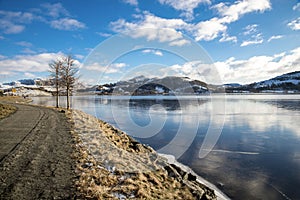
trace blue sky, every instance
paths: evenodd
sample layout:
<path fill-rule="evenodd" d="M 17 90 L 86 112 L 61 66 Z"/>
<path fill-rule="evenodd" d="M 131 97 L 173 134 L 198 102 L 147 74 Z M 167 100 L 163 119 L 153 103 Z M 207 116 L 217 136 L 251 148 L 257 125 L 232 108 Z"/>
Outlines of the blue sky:
<path fill-rule="evenodd" d="M 230 0 L 226 1 L 214 0 L 109 0 L 46 1 L 30 0 L 23 1 L 13 0 L 1 0 L 0 5 L 0 82 L 4 82 L 24 78 L 48 77 L 48 63 L 64 55 L 72 54 L 80 67 L 81 81 L 88 83 L 97 83 L 112 82 L 140 75 L 153 76 L 180 75 L 203 80 L 208 82 L 239 83 L 249 83 L 262 80 L 288 72 L 300 70 L 300 2 L 296 0 Z M 209 79 L 207 72 L 211 68 L 215 68 L 210 72 L 216 74 L 218 80 Z M 187 60 L 180 56 L 187 55 L 189 50 L 191 54 L 199 54 L 199 58 L 191 56 Z M 117 50 L 124 48 L 123 54 L 116 54 Z"/>

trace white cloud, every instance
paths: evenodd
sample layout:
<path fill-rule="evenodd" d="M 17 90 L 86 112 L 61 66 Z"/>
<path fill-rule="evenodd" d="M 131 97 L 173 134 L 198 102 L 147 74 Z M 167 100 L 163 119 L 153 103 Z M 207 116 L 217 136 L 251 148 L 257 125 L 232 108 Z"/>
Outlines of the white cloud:
<path fill-rule="evenodd" d="M 161 4 L 165 4 L 170 6 L 177 10 L 182 11 L 182 12 L 181 16 L 185 17 L 187 20 L 191 20 L 194 19 L 194 11 L 192 11 L 200 5 L 198 4 L 205 3 L 209 4 L 212 2 L 209 0 L 158 0 Z"/>
<path fill-rule="evenodd" d="M 281 35 L 273 35 L 275 36 L 271 36 L 268 40 L 269 43 L 270 41 L 280 39 L 284 37 Z"/>
<path fill-rule="evenodd" d="M 110 67 L 117 68 L 122 68 L 128 66 L 126 63 L 114 63 L 110 65 Z"/>
<path fill-rule="evenodd" d="M 7 57 L 5 56 L 0 54 L 0 60 L 1 60 Z"/>
<path fill-rule="evenodd" d="M 37 72 L 47 72 L 49 68 L 49 65 L 48 65 L 51 61 L 55 60 L 63 55 L 63 54 L 59 52 L 57 53 L 44 53 L 33 55 L 19 55 L 15 56 L 12 58 L 7 58 L 0 60 L 0 74 L 12 74 L 15 72 L 26 72 L 30 73 Z"/>
<path fill-rule="evenodd" d="M 112 30 L 116 32 L 121 32 L 129 35 L 134 38 L 138 38 L 143 37 L 150 41 L 157 40 L 161 42 L 168 42 L 173 44 L 171 45 L 181 45 L 189 43 L 187 40 L 183 41 L 184 40 L 182 32 L 180 30 L 184 29 L 189 25 L 181 19 L 166 19 L 155 16 L 149 12 L 145 12 L 141 15 L 136 16 L 139 20 L 135 22 L 128 22 L 123 19 L 120 19 L 116 21 L 111 23 Z"/>
<path fill-rule="evenodd" d="M 42 7 L 46 8 L 47 11 L 44 13 L 52 17 L 56 18 L 62 16 L 69 16 L 69 12 L 63 7 L 61 3 L 49 4 L 51 3 L 44 3 L 46 4 L 42 4 Z"/>
<path fill-rule="evenodd" d="M 187 62 L 181 65 L 180 64 L 176 64 L 168 67 L 165 67 L 159 70 L 160 75 L 155 75 L 158 76 L 162 76 L 160 77 L 169 76 L 175 76 L 188 77 L 195 80 L 200 80 L 209 83 L 218 84 L 222 84 L 220 77 L 213 64 L 214 63 L 204 63 L 201 61 L 194 60 L 196 61 L 193 61 Z"/>
<path fill-rule="evenodd" d="M 248 37 L 251 36 L 250 39 L 243 41 L 241 45 L 240 46 L 242 47 L 250 45 L 259 44 L 263 43 L 264 39 L 263 41 L 262 33 L 259 33 L 258 29 L 258 25 L 256 24 L 252 24 L 248 25 L 244 28 L 242 29 L 244 30 L 243 35 L 248 36 Z"/>
<path fill-rule="evenodd" d="M 109 33 L 97 32 L 95 33 L 98 35 L 104 37 L 109 37 L 113 35 Z"/>
<path fill-rule="evenodd" d="M 124 0 L 122 1 L 133 6 L 137 6 L 138 5 L 138 1 L 136 0 Z"/>
<path fill-rule="evenodd" d="M 4 30 L 2 31 L 6 34 L 15 34 L 23 32 L 23 31 L 25 28 L 25 26 L 23 25 L 17 25 L 7 21 L 4 21 L 0 20 L 0 27 Z"/>
<path fill-rule="evenodd" d="M 251 24 L 253 25 L 248 25 L 243 29 L 246 30 L 242 33 L 245 35 L 248 35 L 253 34 L 258 32 L 257 29 L 258 25 L 257 24 Z"/>
<path fill-rule="evenodd" d="M 30 47 L 33 45 L 29 42 L 25 41 L 22 41 L 14 43 L 20 46 L 26 47 Z"/>
<path fill-rule="evenodd" d="M 212 18 L 212 19 L 205 21 L 203 21 L 195 25 L 194 35 L 196 41 L 204 40 L 209 41 L 214 39 L 218 37 L 220 33 L 222 33 L 226 32 L 227 28 L 227 26 L 223 24 L 221 20 L 218 18 Z"/>
<path fill-rule="evenodd" d="M 85 56 L 84 55 L 76 54 L 75 57 L 76 58 L 81 60 L 85 58 Z"/>
<path fill-rule="evenodd" d="M 0 10 L 0 16 L 3 18 L 0 18 L 0 29 L 6 34 L 15 34 L 23 32 L 23 31 L 25 28 L 25 24 L 27 24 L 33 22 L 31 21 L 37 17 L 32 14 L 33 13 L 23 12 L 16 12 L 6 11 Z"/>
<path fill-rule="evenodd" d="M 89 64 L 84 66 L 84 67 L 86 70 L 95 71 L 108 74 L 118 73 L 121 72 L 121 69 L 127 66 L 129 66 L 125 63 L 113 63 L 109 65 L 99 64 L 101 63 L 96 62 Z"/>
<path fill-rule="evenodd" d="M 86 27 L 84 23 L 80 22 L 75 19 L 67 18 L 64 18 L 60 19 L 51 21 L 51 27 L 56 28 L 54 29 L 65 30 L 73 30 L 82 29 Z"/>
<path fill-rule="evenodd" d="M 279 75 L 293 71 L 297 71 L 300 70 L 300 47 L 289 52 L 285 52 L 271 56 L 255 56 L 250 58 L 246 60 L 237 60 L 234 58 L 230 58 L 225 61 L 221 62 L 216 62 L 215 64 L 222 78 L 225 83 L 234 83 L 232 82 L 243 83 L 241 84 L 256 82 L 272 78 Z"/>
<path fill-rule="evenodd" d="M 250 45 L 259 44 L 263 43 L 264 40 L 263 39 L 261 34 L 260 33 L 256 35 L 252 37 L 251 36 L 251 40 L 243 41 L 241 45 L 240 46 L 242 47 Z"/>
<path fill-rule="evenodd" d="M 216 17 L 206 21 L 198 23 L 196 26 L 199 30 L 194 34 L 197 41 L 202 40 L 212 40 L 218 37 L 222 34 L 224 39 L 220 41 L 223 41 L 227 38 L 224 38 L 224 34 L 226 35 L 227 28 L 227 24 L 237 21 L 239 18 L 245 14 L 257 11 L 263 12 L 271 8 L 271 4 L 270 4 L 269 0 L 263 0 L 259 1 L 255 0 L 245 0 L 241 1 L 237 1 L 233 4 L 228 6 L 224 3 L 220 3 L 211 7 L 217 10 L 221 17 L 219 18 Z M 233 42 L 236 38 L 232 37 L 230 38 Z"/>
<path fill-rule="evenodd" d="M 86 66 L 86 69 L 91 71 L 95 71 L 103 73 L 110 74 L 116 73 L 119 72 L 115 69 L 109 68 L 107 66 L 103 66 L 98 63 L 94 63 L 88 66 Z"/>
<path fill-rule="evenodd" d="M 136 15 L 136 21 L 132 22 L 128 22 L 123 19 L 120 19 L 111 23 L 112 30 L 116 32 L 127 32 L 131 36 L 135 38 L 140 37 L 145 37 L 149 40 L 157 40 L 161 42 L 169 42 L 170 45 L 184 45 L 189 42 L 183 38 L 182 32 L 187 32 L 192 34 L 196 41 L 206 40 L 207 41 L 213 40 L 221 36 L 223 37 L 219 41 L 236 41 L 236 37 L 229 37 L 227 33 L 227 25 L 239 19 L 243 15 L 247 13 L 258 11 L 262 12 L 271 8 L 270 0 L 264 0 L 258 1 L 254 0 L 237 1 L 233 4 L 228 6 L 223 3 L 221 3 L 211 7 L 217 10 L 221 17 L 216 17 L 196 23 L 188 23 L 180 19 L 167 19 L 156 16 L 148 12 L 143 12 L 142 14 Z M 198 1 L 192 1 L 196 4 L 191 5 L 185 4 L 190 1 L 178 1 L 160 0 L 161 3 L 176 6 L 178 10 L 191 8 L 195 6 Z M 200 1 L 204 3 L 209 1 Z"/>
<path fill-rule="evenodd" d="M 298 17 L 298 18 L 294 20 L 289 23 L 288 24 L 289 27 L 293 30 L 300 30 L 300 17 Z"/>
<path fill-rule="evenodd" d="M 28 48 L 23 49 L 21 52 L 27 54 L 36 54 L 36 52 Z"/>
<path fill-rule="evenodd" d="M 1 15 L 3 19 L 10 21 L 13 21 L 17 23 L 30 23 L 35 17 L 32 13 L 26 12 L 18 12 L 6 11 L 0 10 L 0 15 Z"/>
<path fill-rule="evenodd" d="M 258 11 L 263 12 L 266 10 L 271 9 L 271 4 L 269 0 L 240 0 L 229 6 L 222 2 L 212 7 L 216 9 L 222 17 L 225 17 L 222 19 L 228 23 L 236 21 L 243 15 L 252 12 Z"/>
<path fill-rule="evenodd" d="M 181 65 L 177 64 L 160 70 L 161 76 L 173 75 L 190 77 L 190 78 L 204 81 L 208 83 L 218 84 L 227 83 L 237 83 L 246 84 L 260 81 L 272 78 L 279 75 L 290 72 L 295 71 L 300 71 L 300 46 L 299 48 L 294 49 L 289 52 L 284 52 L 268 56 L 260 55 L 262 56 L 254 56 L 244 60 L 238 60 L 233 57 L 229 58 L 224 61 L 219 61 L 211 64 L 207 64 L 197 61 L 187 62 Z M 217 83 L 215 82 L 219 80 L 218 75 L 222 81 Z"/>
<path fill-rule="evenodd" d="M 25 72 L 24 75 L 26 78 L 35 78 L 36 76 L 35 75 L 31 73 Z"/>
<path fill-rule="evenodd" d="M 179 39 L 172 41 L 168 44 L 171 46 L 183 46 L 191 43 L 189 42 L 191 41 L 189 41 L 185 39 Z"/>
<path fill-rule="evenodd" d="M 45 16 L 47 16 L 42 21 L 50 25 L 52 28 L 60 30 L 74 31 L 75 30 L 86 28 L 86 25 L 82 22 L 81 22 L 76 19 L 71 18 L 69 11 L 65 9 L 61 3 L 55 3 L 53 4 L 49 3 L 45 3 L 40 6 L 44 9 L 43 10 L 39 12 Z M 74 35 L 73 37 L 81 39 L 82 37 L 79 35 Z"/>
<path fill-rule="evenodd" d="M 218 41 L 223 42 L 227 42 L 231 41 L 236 43 L 237 41 L 237 37 L 235 36 L 230 36 L 226 33 L 223 33 L 222 36 L 222 38 Z"/>
<path fill-rule="evenodd" d="M 146 53 L 150 53 L 158 56 L 163 56 L 163 53 L 161 51 L 152 49 L 146 49 L 141 52 L 148 54 Z"/>
<path fill-rule="evenodd" d="M 300 11 L 300 3 L 297 3 L 294 7 L 293 5 L 293 10 L 297 10 Z"/>
<path fill-rule="evenodd" d="M 68 11 L 63 7 L 61 3 L 52 4 L 46 3 L 41 5 L 42 9 L 32 9 L 34 13 L 24 12 L 18 12 L 6 11 L 0 10 L 0 29 L 3 33 L 8 34 L 16 34 L 20 33 L 24 31 L 26 27 L 26 25 L 32 23 L 34 20 L 37 21 L 49 24 L 53 28 L 61 30 L 75 30 L 85 28 L 85 24 L 69 17 L 70 15 Z"/>

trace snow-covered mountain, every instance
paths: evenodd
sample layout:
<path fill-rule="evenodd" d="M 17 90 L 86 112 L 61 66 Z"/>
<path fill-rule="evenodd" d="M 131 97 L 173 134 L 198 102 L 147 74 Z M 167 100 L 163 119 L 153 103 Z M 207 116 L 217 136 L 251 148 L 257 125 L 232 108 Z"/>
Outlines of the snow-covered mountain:
<path fill-rule="evenodd" d="M 23 79 L 6 83 L 0 84 L 0 93 L 9 94 L 20 96 L 51 96 L 55 89 L 54 88 L 51 80 L 47 79 L 43 80 L 43 79 L 38 78 L 36 79 Z"/>
<path fill-rule="evenodd" d="M 267 87 L 276 88 L 285 88 L 290 86 L 292 87 L 298 85 L 300 82 L 300 72 L 298 71 L 296 72 L 295 72 L 284 74 L 268 80 L 259 82 L 255 84 L 254 85 L 255 88 L 269 88 Z"/>
<path fill-rule="evenodd" d="M 197 80 L 192 80 L 187 77 L 183 77 L 169 76 L 162 78 L 147 78 L 143 76 L 139 76 L 125 81 L 116 82 L 118 83 L 99 85 L 96 92 L 99 94 L 111 94 L 130 95 L 128 94 L 137 95 L 150 95 L 161 94 L 165 95 L 180 94 L 197 94 L 204 93 L 208 92 L 207 84 L 201 81 Z"/>
<path fill-rule="evenodd" d="M 271 79 L 251 84 L 243 85 L 236 83 L 220 85 L 209 85 L 201 81 L 197 80 L 192 80 L 187 77 L 182 77 L 170 76 L 162 78 L 148 78 L 143 76 L 139 76 L 128 80 L 110 84 L 101 85 L 96 88 L 96 93 L 101 94 L 124 94 L 143 95 L 162 94 L 166 95 L 179 94 L 200 94 L 209 92 L 214 93 L 223 92 L 225 91 L 229 93 L 296 93 L 300 93 L 300 71 L 296 71 L 278 76 Z"/>
<path fill-rule="evenodd" d="M 37 78 L 35 79 L 23 79 L 15 81 L 0 84 L 0 95 L 3 94 L 10 94 L 22 96 L 49 96 L 53 95 L 56 91 L 55 86 L 55 82 L 53 78 L 48 78 L 40 79 L 42 78 Z M 86 90 L 87 86 L 79 82 L 75 85 L 75 90 Z M 63 95 L 65 91 L 60 91 L 60 94 Z M 96 87 L 95 85 L 93 91 L 95 91 Z M 12 92 L 13 90 L 14 88 L 14 92 Z"/>
<path fill-rule="evenodd" d="M 54 86 L 54 82 L 53 79 L 45 79 L 38 78 L 34 79 L 22 79 L 15 81 L 4 83 L 1 85 L 14 86 L 12 87 L 29 86 Z"/>
<path fill-rule="evenodd" d="M 226 87 L 226 91 L 229 92 L 239 92 L 243 91 L 254 92 L 259 92 L 280 93 L 299 93 L 300 91 L 300 71 L 296 71 L 294 72 L 288 73 L 272 78 L 268 80 L 261 81 L 256 83 L 252 83 L 247 85 L 243 85 L 235 87 Z"/>
<path fill-rule="evenodd" d="M 222 85 L 209 85 L 204 82 L 197 80 L 193 80 L 187 77 L 183 77 L 169 76 L 161 78 L 149 78 L 142 76 L 135 77 L 128 80 L 102 85 L 86 86 L 81 83 L 77 84 L 75 88 L 79 94 L 94 94 L 94 93 L 102 95 L 104 94 L 109 95 L 115 94 L 116 95 L 171 95 L 175 94 L 178 95 L 191 94 L 216 93 L 225 91 L 228 93 L 273 93 L 300 93 L 300 71 L 296 71 L 271 78 L 271 79 L 245 85 L 241 85 L 237 83 L 226 84 Z M 17 88 L 22 93 L 30 93 L 29 96 L 34 96 L 41 91 L 43 95 L 52 95 L 55 90 L 54 85 L 54 81 L 51 79 L 24 79 L 12 82 L 0 84 L 0 92 L 11 92 L 12 88 Z"/>

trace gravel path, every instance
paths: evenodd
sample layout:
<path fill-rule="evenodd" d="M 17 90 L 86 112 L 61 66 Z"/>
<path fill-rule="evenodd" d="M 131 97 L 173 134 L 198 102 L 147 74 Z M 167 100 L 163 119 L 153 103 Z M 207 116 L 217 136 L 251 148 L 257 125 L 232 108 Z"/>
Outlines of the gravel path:
<path fill-rule="evenodd" d="M 18 111 L 7 118 L 0 120 L 0 199 L 72 199 L 76 198 L 74 185 L 75 177 L 75 162 L 71 156 L 73 151 L 72 147 L 73 141 L 65 115 L 54 110 L 41 107 L 26 105 L 20 105 L 16 104 Z"/>

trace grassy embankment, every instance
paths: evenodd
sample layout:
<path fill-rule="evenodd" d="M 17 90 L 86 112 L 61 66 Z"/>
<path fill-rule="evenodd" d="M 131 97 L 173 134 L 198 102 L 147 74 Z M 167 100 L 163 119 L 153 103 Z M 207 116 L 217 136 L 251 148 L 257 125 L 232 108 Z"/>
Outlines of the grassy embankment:
<path fill-rule="evenodd" d="M 8 116 L 13 113 L 17 110 L 17 108 L 13 106 L 0 103 L 0 119 L 2 119 Z"/>
<path fill-rule="evenodd" d="M 5 103 L 6 102 L 15 102 L 21 100 L 21 98 L 20 97 L 16 97 L 6 96 L 4 97 L 0 97 L 0 119 L 2 119 L 9 116 L 11 114 L 15 112 L 16 112 L 17 108 L 16 107 Z"/>
<path fill-rule="evenodd" d="M 111 126 L 111 125 L 79 111 L 71 111 L 68 116 L 73 127 L 73 135 L 75 139 L 76 154 L 74 156 L 77 161 L 77 165 L 76 169 L 79 179 L 76 183 L 76 186 L 79 191 L 81 197 L 85 199 L 185 199 L 216 200 L 215 192 L 196 181 L 196 177 L 189 173 L 183 171 L 177 167 L 169 164 L 152 149 L 139 143 L 123 132 Z"/>

